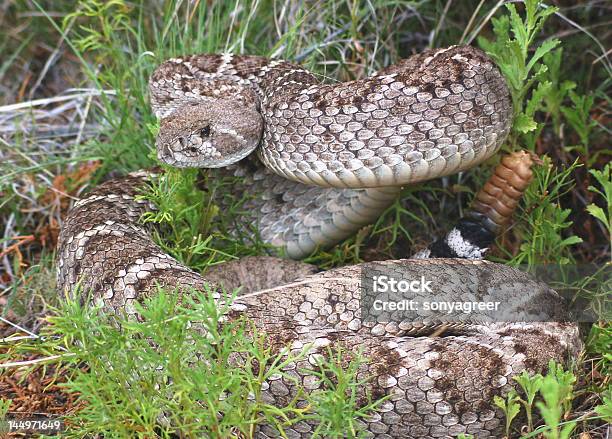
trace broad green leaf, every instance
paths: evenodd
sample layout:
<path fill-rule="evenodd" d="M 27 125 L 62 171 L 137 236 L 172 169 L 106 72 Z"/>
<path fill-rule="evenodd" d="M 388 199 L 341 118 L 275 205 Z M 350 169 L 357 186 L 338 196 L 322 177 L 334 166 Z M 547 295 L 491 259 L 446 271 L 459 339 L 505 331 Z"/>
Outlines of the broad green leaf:
<path fill-rule="evenodd" d="M 606 422 L 612 422 L 612 397 L 604 396 L 604 403 L 595 407 L 594 409 L 597 414 L 603 417 Z"/>
<path fill-rule="evenodd" d="M 537 124 L 533 118 L 533 117 L 529 116 L 524 113 L 520 113 L 515 119 L 514 124 L 514 129 L 522 133 L 526 133 L 534 130 L 537 128 Z"/>
<path fill-rule="evenodd" d="M 604 211 L 601 207 L 594 204 L 591 204 L 587 206 L 586 210 L 593 216 L 602 222 L 606 225 L 608 225 L 608 220 Z"/>
<path fill-rule="evenodd" d="M 495 394 L 493 403 L 502 410 L 505 411 L 506 409 L 506 404 L 505 400 L 501 397 Z"/>
<path fill-rule="evenodd" d="M 542 384 L 543 378 L 541 374 L 537 374 L 531 377 L 526 371 L 523 371 L 521 375 L 513 377 L 521 387 L 525 393 L 527 397 L 528 402 L 531 404 L 533 401 Z"/>

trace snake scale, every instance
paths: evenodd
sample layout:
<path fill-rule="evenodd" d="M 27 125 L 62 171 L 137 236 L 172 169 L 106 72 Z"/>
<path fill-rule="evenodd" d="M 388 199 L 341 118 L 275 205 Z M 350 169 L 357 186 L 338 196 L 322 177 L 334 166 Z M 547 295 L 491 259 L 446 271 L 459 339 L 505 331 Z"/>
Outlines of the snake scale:
<path fill-rule="evenodd" d="M 134 303 L 156 291 L 156 284 L 184 291 L 218 285 L 247 287 L 232 305 L 231 315 L 246 315 L 267 335 L 273 348 L 299 350 L 311 342 L 307 358 L 286 368 L 287 376 L 278 376 L 266 383 L 265 393 L 271 402 L 284 404 L 296 394 L 297 383 L 309 391 L 316 389 L 319 382 L 305 371 L 328 346 L 344 346 L 349 353 L 361 348 L 369 361 L 360 369 L 360 377 L 371 377 L 361 392 L 389 398 L 362 425 L 372 438 L 436 438 L 468 433 L 481 438 L 503 436 L 503 414 L 492 405 L 493 396 L 508 393 L 516 373 L 544 371 L 549 359 L 564 361 L 581 348 L 576 325 L 558 322 L 562 308 L 559 296 L 547 286 L 510 267 L 478 260 L 440 259 L 382 261 L 349 266 L 318 273 L 314 267 L 291 260 L 249 258 L 213 268 L 201 276 L 163 252 L 138 218 L 156 207 L 136 196 L 151 174 L 144 171 L 105 182 L 75 204 L 62 226 L 58 250 L 58 285 L 62 293 L 74 291 L 77 283 L 109 312 L 135 314 Z M 471 46 L 425 51 L 360 80 L 325 85 L 299 65 L 255 56 L 197 55 L 171 59 L 160 65 L 150 78 L 151 103 L 161 125 L 156 145 L 159 159 L 173 166 L 218 168 L 217 175 L 237 177 L 232 192 L 246 195 L 244 226 L 255 224 L 263 241 L 282 248 L 293 259 L 303 258 L 318 247 L 330 246 L 375 220 L 396 197 L 401 186 L 465 170 L 494 155 L 510 130 L 511 106 L 505 79 L 487 56 Z M 505 322 L 482 321 L 432 335 L 437 326 L 417 321 L 387 321 L 362 319 L 360 306 L 363 271 L 416 277 L 424 275 L 440 288 L 435 294 L 475 301 L 502 292 L 509 307 Z M 288 437 L 307 438 L 315 427 L 304 420 L 286 429 Z M 258 437 L 277 437 L 276 431 L 265 425 L 258 430 Z M 477 281 L 482 283 L 478 292 L 466 287 Z M 536 314 L 539 322 L 524 322 Z"/>

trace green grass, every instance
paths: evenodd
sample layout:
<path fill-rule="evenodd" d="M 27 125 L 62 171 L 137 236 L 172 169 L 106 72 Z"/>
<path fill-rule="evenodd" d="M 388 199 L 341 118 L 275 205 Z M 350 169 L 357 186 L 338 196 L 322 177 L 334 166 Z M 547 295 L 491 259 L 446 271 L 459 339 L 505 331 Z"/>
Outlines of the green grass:
<path fill-rule="evenodd" d="M 511 87 L 515 122 L 505 150 L 526 148 L 545 158 L 525 196 L 511 229 L 500 239 L 496 258 L 501 262 L 532 267 L 546 263 L 609 264 L 612 193 L 610 189 L 609 132 L 604 120 L 609 111 L 610 63 L 594 33 L 605 26 L 587 2 L 571 8 L 544 7 L 534 0 L 497 7 L 496 2 L 366 1 L 294 2 L 290 1 L 164 2 L 86 0 L 81 2 L 17 2 L 8 8 L 0 35 L 0 45 L 6 54 L 0 66 L 5 103 L 34 98 L 52 98 L 57 94 L 44 84 L 20 95 L 20 89 L 42 77 L 46 60 L 37 58 L 37 51 L 52 52 L 62 37 L 61 60 L 78 67 L 75 84 L 108 93 L 78 101 L 65 111 L 52 102 L 34 112 L 14 111 L 8 120 L 0 112 L 0 129 L 15 120 L 29 127 L 74 125 L 74 135 L 46 137 L 29 129 L 0 137 L 0 221 L 5 232 L 0 250 L 16 242 L 15 236 L 36 234 L 36 242 L 2 256 L 1 299 L 25 328 L 38 329 L 41 315 L 52 314 L 51 323 L 39 329 L 45 340 L 2 346 L 2 362 L 28 354 L 61 355 L 71 373 L 66 390 L 81 392 L 86 408 L 71 415 L 71 437 L 102 431 L 122 436 L 193 435 L 206 430 L 224 438 L 233 426 L 248 436 L 263 419 L 281 429 L 300 419 L 319 415 L 321 437 L 342 437 L 344 421 L 365 416 L 374 405 L 355 405 L 356 367 L 364 359 L 357 355 L 349 365 L 338 361 L 341 352 L 331 353 L 319 370 L 321 381 L 328 380 L 326 392 L 309 395 L 308 410 L 292 401 L 285 407 L 272 408 L 256 398 L 265 368 L 235 367 L 227 359 L 233 350 L 276 371 L 285 360 L 266 350 L 265 338 L 244 321 L 210 329 L 213 340 L 201 337 L 193 344 L 186 329 L 186 321 L 214 322 L 224 314 L 203 297 L 190 308 L 163 294 L 144 305 L 145 323 L 123 322 L 121 333 L 93 308 L 84 308 L 74 302 L 59 304 L 53 286 L 53 246 L 42 241 L 47 225 L 57 224 L 72 200 L 58 195 L 55 179 L 94 159 L 101 166 L 68 195 L 77 196 L 113 172 L 119 174 L 156 164 L 153 151 L 157 123 L 148 104 L 147 77 L 164 58 L 187 53 L 228 51 L 295 59 L 328 81 L 349 80 L 369 74 L 421 48 L 475 41 L 498 62 Z M 602 282 L 584 282 L 565 286 L 588 299 L 602 320 L 588 329 L 587 358 L 571 372 L 577 382 L 570 384 L 552 368 L 545 377 L 520 377 L 521 393 L 504 402 L 509 415 L 518 409 L 546 422 L 531 420 L 523 437 L 566 437 L 564 431 L 589 432 L 611 416 L 610 361 L 609 291 Z M 226 182 L 191 171 L 171 171 L 154 182 L 145 195 L 162 208 L 143 220 L 160 224 L 157 240 L 167 252 L 200 271 L 212 264 L 271 250 L 225 234 L 228 223 L 241 214 L 241 200 L 227 200 Z M 370 259 L 406 257 L 451 226 L 492 171 L 496 158 L 475 170 L 403 190 L 401 197 L 374 224 L 330 250 L 317 252 L 307 260 L 325 269 Z M 208 369 L 179 367 L 195 348 L 210 353 Z M 518 438 L 517 418 L 508 421 L 508 431 Z M 161 413 L 170 416 L 168 424 L 157 422 Z M 223 416 L 200 416 L 203 408 Z M 205 191 L 193 189 L 201 178 L 205 183 Z M 136 359 L 143 373 L 132 375 Z M 162 362 L 166 366 L 161 373 L 152 371 Z M 255 400 L 247 398 L 248 388 L 256 394 Z M 132 388 L 143 389 L 136 400 Z M 351 434 L 360 434 L 357 421 Z M 28 80 L 23 71 L 34 71 Z M 221 212 L 220 204 L 232 206 Z"/>
<path fill-rule="evenodd" d="M 163 250 L 185 264 L 199 271 L 217 263 L 245 256 L 261 254 L 274 249 L 258 240 L 257 230 L 253 230 L 250 240 L 245 235 L 244 231 L 232 233 L 232 219 L 247 214 L 242 207 L 244 199 L 235 199 L 227 195 L 228 190 L 233 182 L 232 178 L 219 176 L 214 173 L 202 175 L 196 170 L 179 170 L 164 166 L 165 172 L 153 179 L 139 197 L 153 202 L 159 209 L 154 212 L 148 212 L 140 219 L 144 223 L 155 223 L 153 237 Z M 223 207 L 218 206 L 223 201 Z"/>
<path fill-rule="evenodd" d="M 276 407 L 262 398 L 263 384 L 278 375 L 297 385 L 296 379 L 286 372 L 286 365 L 305 359 L 308 345 L 301 350 L 276 352 L 266 337 L 244 318 L 230 319 L 228 313 L 232 297 L 227 296 L 227 305 L 221 307 L 207 292 L 195 292 L 179 301 L 177 292 L 162 292 L 137 307 L 141 320 L 137 322 L 121 317 L 114 318 L 102 314 L 100 308 L 82 305 L 78 298 L 66 300 L 49 318 L 50 325 L 43 327 L 39 341 L 19 344 L 0 356 L 3 360 L 33 351 L 52 357 L 49 361 L 61 361 L 64 368 L 73 371 L 64 386 L 67 392 L 77 392 L 84 406 L 68 418 L 71 427 L 62 437 L 82 438 L 88 435 L 103 434 L 107 437 L 200 437 L 204 435 L 227 437 L 239 433 L 252 438 L 257 426 L 264 423 L 275 428 L 279 434 L 298 421 L 307 420 L 318 422 L 320 437 L 344 437 L 346 419 L 356 422 L 349 437 L 358 437 L 360 430 L 358 422 L 380 403 L 375 401 L 358 406 L 357 389 L 365 382 L 356 380 L 357 369 L 367 360 L 357 353 L 352 353 L 347 365 L 343 350 L 333 352 L 312 371 L 325 386 L 310 394 L 299 392 L 284 406 Z"/>

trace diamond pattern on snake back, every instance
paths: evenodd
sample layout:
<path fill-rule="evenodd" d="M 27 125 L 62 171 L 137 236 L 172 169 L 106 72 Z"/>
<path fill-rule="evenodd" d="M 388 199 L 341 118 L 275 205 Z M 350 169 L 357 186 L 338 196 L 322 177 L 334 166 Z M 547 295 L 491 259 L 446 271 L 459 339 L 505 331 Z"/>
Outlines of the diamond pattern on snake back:
<path fill-rule="evenodd" d="M 262 108 L 265 119 L 264 146 L 261 150 L 262 161 L 276 172 L 289 178 L 311 183 L 353 186 L 377 186 L 391 184 L 399 174 L 412 173 L 414 182 L 457 171 L 461 160 L 467 164 L 482 158 L 486 148 L 504 138 L 509 128 L 510 108 L 507 90 L 501 75 L 491 62 L 481 57 L 469 58 L 470 68 L 452 66 L 459 62 L 450 54 L 437 62 L 444 63 L 439 69 L 428 65 L 410 72 L 395 72 L 358 81 L 329 85 L 315 85 L 304 88 L 296 95 L 290 89 L 272 97 Z"/>

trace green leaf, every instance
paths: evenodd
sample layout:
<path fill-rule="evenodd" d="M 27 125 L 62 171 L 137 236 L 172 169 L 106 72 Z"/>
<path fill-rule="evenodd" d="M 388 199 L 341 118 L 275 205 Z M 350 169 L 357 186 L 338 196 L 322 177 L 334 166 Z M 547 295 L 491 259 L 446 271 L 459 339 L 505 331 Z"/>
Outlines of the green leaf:
<path fill-rule="evenodd" d="M 536 80 L 541 80 L 544 75 L 548 72 L 548 66 L 547 66 L 543 64 L 539 64 L 538 63 L 536 72 L 532 76 L 532 82 Z"/>
<path fill-rule="evenodd" d="M 608 389 L 607 394 L 604 394 L 603 399 L 604 400 L 603 404 L 596 406 L 594 409 L 597 414 L 603 417 L 605 421 L 609 423 L 612 422 L 612 390 Z"/>
<path fill-rule="evenodd" d="M 514 401 L 511 401 L 513 402 L 509 404 L 508 409 L 508 414 L 507 414 L 509 421 L 510 424 L 512 421 L 520 411 L 520 405 Z"/>
<path fill-rule="evenodd" d="M 533 92 L 531 97 L 528 102 L 524 112 L 524 113 L 532 118 L 536 111 L 542 108 L 541 102 L 542 103 L 546 96 L 550 91 L 552 87 L 552 83 L 548 81 L 539 83 L 537 87 Z"/>
<path fill-rule="evenodd" d="M 560 438 L 563 439 L 569 439 L 571 436 L 571 434 L 576 427 L 577 426 L 577 422 L 575 421 L 571 421 L 573 422 L 568 422 L 564 424 L 561 430 L 560 434 Z"/>
<path fill-rule="evenodd" d="M 589 172 L 597 181 L 602 187 L 603 191 L 593 186 L 589 186 L 588 190 L 601 196 L 605 202 L 605 209 L 598 206 L 593 203 L 587 206 L 587 210 L 590 214 L 604 223 L 608 230 L 609 234 L 612 234 L 612 168 L 609 162 L 602 171 L 594 169 L 589 171 Z"/>
<path fill-rule="evenodd" d="M 602 222 L 607 225 L 608 224 L 608 220 L 604 211 L 601 207 L 594 204 L 591 204 L 587 206 L 586 210 L 593 216 Z"/>
<path fill-rule="evenodd" d="M 561 246 L 565 246 L 577 244 L 583 242 L 583 239 L 577 236 L 573 235 L 561 241 L 559 245 Z"/>
<path fill-rule="evenodd" d="M 506 436 L 508 436 L 510 430 L 511 424 L 514 419 L 520 411 L 520 405 L 518 402 L 519 398 L 514 390 L 511 390 L 508 394 L 505 401 L 502 397 L 496 395 L 494 396 L 493 403 L 497 406 L 504 412 L 506 420 L 505 424 L 505 428 Z"/>
<path fill-rule="evenodd" d="M 530 38 L 529 42 L 531 43 L 537 34 L 539 33 L 548 17 L 558 11 L 558 7 L 549 7 L 540 10 L 536 15 L 534 20 L 529 20 L 530 24 Z M 539 5 L 540 1 L 538 0 L 537 2 Z"/>
<path fill-rule="evenodd" d="M 5 417 L 12 403 L 12 399 L 4 399 L 0 400 L 0 420 L 6 419 L 5 418 Z"/>
<path fill-rule="evenodd" d="M 591 130 L 598 124 L 593 120 L 591 120 L 590 111 L 593 104 L 593 96 L 587 95 L 579 95 L 570 90 L 569 95 L 574 107 L 568 107 L 562 106 L 561 111 L 573 129 L 579 136 L 583 145 L 588 145 Z"/>
<path fill-rule="evenodd" d="M 510 21 L 508 16 L 505 15 L 498 18 L 494 18 L 492 21 L 494 34 L 496 35 L 498 41 L 504 42 L 509 40 Z"/>
<path fill-rule="evenodd" d="M 514 129 L 522 133 L 526 133 L 534 130 L 537 128 L 537 124 L 533 117 L 529 116 L 525 113 L 521 113 L 515 118 L 514 125 Z"/>
<path fill-rule="evenodd" d="M 510 13 L 510 17 L 512 32 L 516 40 L 519 44 L 521 49 L 526 52 L 529 44 L 528 41 L 528 36 L 526 27 L 517 12 L 514 4 L 506 4 L 506 7 Z"/>
<path fill-rule="evenodd" d="M 495 395 L 493 400 L 494 404 L 502 410 L 505 411 L 506 409 L 506 404 L 505 400 L 501 397 L 497 395 Z"/>
<path fill-rule="evenodd" d="M 599 193 L 606 199 L 608 208 L 612 208 L 612 168 L 609 162 L 601 171 L 599 170 L 593 169 L 588 172 L 593 175 L 598 182 L 604 189 L 605 195 L 598 190 L 592 186 L 588 188 L 590 191 Z"/>
<path fill-rule="evenodd" d="M 534 65 L 546 54 L 553 50 L 560 42 L 558 39 L 548 39 L 538 47 L 528 63 L 526 68 L 527 72 L 531 71 Z"/>
<path fill-rule="evenodd" d="M 562 95 L 563 96 L 564 96 L 570 91 L 576 88 L 577 84 L 574 82 L 570 80 L 564 80 L 559 89 Z"/>
<path fill-rule="evenodd" d="M 537 392 L 538 392 L 541 387 L 543 378 L 541 374 L 537 374 L 531 377 L 526 371 L 523 371 L 521 375 L 513 377 L 521 387 L 525 393 L 527 398 L 527 401 L 531 404 L 533 401 Z"/>

